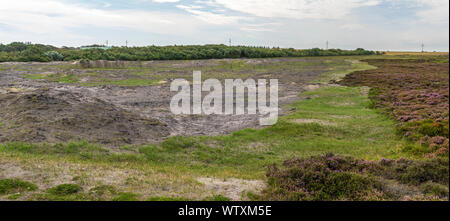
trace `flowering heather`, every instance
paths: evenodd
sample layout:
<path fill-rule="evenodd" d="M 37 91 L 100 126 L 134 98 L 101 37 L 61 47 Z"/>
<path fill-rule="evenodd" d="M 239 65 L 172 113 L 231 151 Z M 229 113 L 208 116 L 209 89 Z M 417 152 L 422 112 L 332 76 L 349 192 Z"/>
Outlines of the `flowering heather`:
<path fill-rule="evenodd" d="M 356 72 L 346 76 L 340 84 L 351 86 L 368 86 L 372 88 L 369 95 L 372 101 L 372 107 L 383 109 L 386 113 L 391 115 L 398 123 L 398 131 L 401 135 L 414 142 L 419 142 L 429 149 L 430 156 L 442 155 L 448 154 L 449 145 L 449 69 L 448 56 L 444 56 L 439 58 L 425 59 L 377 59 L 367 60 L 368 63 L 378 67 L 378 69 Z"/>
<path fill-rule="evenodd" d="M 448 158 L 437 158 L 416 161 L 405 159 L 392 160 L 382 159 L 378 162 L 363 160 L 330 154 L 302 159 L 298 158 L 285 161 L 282 167 L 274 166 L 270 167 L 267 173 L 268 181 L 268 187 L 262 192 L 261 200 L 281 200 L 298 201 L 313 200 L 318 201 L 327 200 L 409 200 L 413 198 L 423 200 L 430 196 L 440 200 L 448 200 L 448 188 L 449 162 Z"/>

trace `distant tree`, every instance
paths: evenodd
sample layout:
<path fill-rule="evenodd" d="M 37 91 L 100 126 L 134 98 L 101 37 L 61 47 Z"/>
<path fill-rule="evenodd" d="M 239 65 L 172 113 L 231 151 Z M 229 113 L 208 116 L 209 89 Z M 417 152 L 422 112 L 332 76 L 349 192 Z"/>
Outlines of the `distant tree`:
<path fill-rule="evenodd" d="M 324 50 L 317 48 L 302 50 L 264 47 L 248 46 L 227 46 L 222 44 L 218 45 L 189 45 L 183 46 L 179 45 L 169 46 L 127 47 L 97 48 L 103 45 L 90 45 L 91 48 L 85 48 L 82 50 L 79 48 L 71 48 L 67 47 L 57 48 L 49 45 L 33 44 L 29 44 L 18 42 L 14 42 L 6 45 L 0 44 L 0 62 L 5 61 L 58 61 L 63 60 L 67 61 L 84 59 L 89 60 L 122 60 L 135 61 L 158 60 L 174 60 L 201 59 L 244 58 L 290 57 L 321 56 L 329 56 L 372 55 L 376 52 L 365 50 L 361 48 L 354 50 L 344 50 L 336 49 Z"/>
<path fill-rule="evenodd" d="M 56 51 L 50 51 L 43 53 L 53 61 L 62 61 L 64 58 L 65 57 L 58 52 Z"/>

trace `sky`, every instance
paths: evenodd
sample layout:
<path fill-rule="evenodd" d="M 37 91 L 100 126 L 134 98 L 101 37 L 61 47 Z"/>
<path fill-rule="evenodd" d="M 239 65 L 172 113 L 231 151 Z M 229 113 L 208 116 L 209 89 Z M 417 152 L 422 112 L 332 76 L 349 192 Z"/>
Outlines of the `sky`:
<path fill-rule="evenodd" d="M 16 41 L 49 44 L 57 46 L 76 46 L 92 44 L 105 44 L 123 46 L 128 41 L 128 46 L 165 45 L 229 44 L 229 38 L 232 45 L 243 45 L 294 48 L 325 48 L 327 40 L 330 48 L 352 49 L 359 48 L 387 51 L 419 51 L 423 42 L 426 51 L 449 51 L 449 0 L 109 0 L 0 0 L 0 43 L 4 44 Z"/>

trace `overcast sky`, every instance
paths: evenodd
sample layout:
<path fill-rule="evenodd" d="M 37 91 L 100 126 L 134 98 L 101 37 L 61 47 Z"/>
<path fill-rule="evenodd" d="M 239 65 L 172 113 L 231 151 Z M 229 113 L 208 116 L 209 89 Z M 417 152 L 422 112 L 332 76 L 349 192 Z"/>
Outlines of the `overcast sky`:
<path fill-rule="evenodd" d="M 188 44 L 228 44 L 228 39 L 232 39 L 232 45 L 277 46 L 281 47 L 308 48 L 318 47 L 324 48 L 328 39 L 330 48 L 354 49 L 359 47 L 375 50 L 407 50 L 418 51 L 423 41 L 427 51 L 449 51 L 449 0 L 110 0 L 0 0 L 0 43 L 9 43 L 15 41 L 28 41 L 59 46 L 77 46 L 89 44 L 105 44 L 107 39 L 110 45 L 124 45 L 127 39 L 130 46 Z"/>

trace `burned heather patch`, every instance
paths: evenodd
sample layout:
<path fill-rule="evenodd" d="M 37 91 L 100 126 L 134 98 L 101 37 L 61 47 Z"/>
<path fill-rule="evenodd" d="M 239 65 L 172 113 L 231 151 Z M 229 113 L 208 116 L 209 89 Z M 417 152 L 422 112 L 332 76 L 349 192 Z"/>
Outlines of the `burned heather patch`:
<path fill-rule="evenodd" d="M 145 118 L 125 110 L 112 104 L 93 97 L 86 97 L 81 94 L 64 91 L 38 89 L 30 92 L 18 93 L 0 94 L 0 123 L 2 124 L 0 136 L 0 142 L 20 141 L 31 142 L 65 142 L 69 140 L 77 140 L 81 139 L 96 143 L 108 145 L 118 145 L 136 143 L 147 143 L 156 141 L 148 139 L 158 139 L 168 135 L 168 131 L 166 126 L 157 120 L 149 118 Z"/>
<path fill-rule="evenodd" d="M 388 60 L 367 60 L 370 64 L 378 67 L 378 69 L 352 73 L 346 76 L 341 84 L 351 86 L 368 86 L 372 88 L 369 95 L 372 100 L 372 107 L 380 108 L 397 120 L 398 124 L 398 132 L 403 136 L 414 142 L 418 142 L 424 147 L 429 148 L 424 152 L 428 152 L 430 156 L 443 155 L 448 154 L 449 144 L 449 70 L 448 55 L 443 57 L 418 60 L 386 59 Z M 441 62 L 444 58 L 447 62 Z"/>
<path fill-rule="evenodd" d="M 229 134 L 242 129 L 259 127 L 259 115 L 173 115 L 170 110 L 170 102 L 176 92 L 170 92 L 170 82 L 177 78 L 192 80 L 192 70 L 201 70 L 204 79 L 215 78 L 223 82 L 226 79 L 270 79 L 279 78 L 279 105 L 283 106 L 296 101 L 298 93 L 305 90 L 306 84 L 332 67 L 351 68 L 350 62 L 337 58 L 329 61 L 319 58 L 278 58 L 276 59 L 245 59 L 131 62 L 119 61 L 97 61 L 30 63 L 11 62 L 0 64 L 0 143 L 9 141 L 42 142 L 57 143 L 80 139 L 112 146 L 119 146 L 125 144 L 146 144 L 160 141 L 169 136 L 193 136 Z"/>

